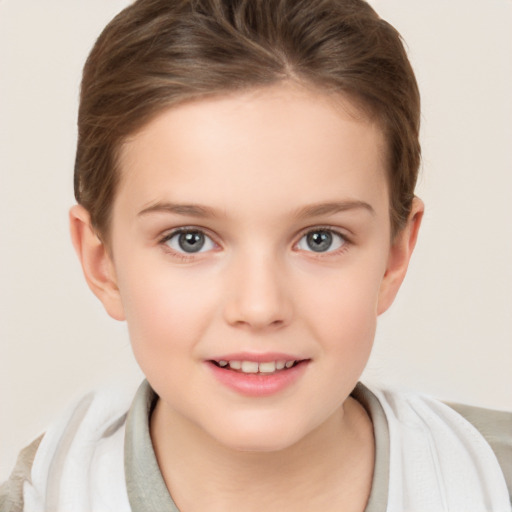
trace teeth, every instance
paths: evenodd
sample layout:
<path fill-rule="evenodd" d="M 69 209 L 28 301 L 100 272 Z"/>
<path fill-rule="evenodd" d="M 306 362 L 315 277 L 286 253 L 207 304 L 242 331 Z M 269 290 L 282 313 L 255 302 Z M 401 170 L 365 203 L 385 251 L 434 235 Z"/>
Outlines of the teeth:
<path fill-rule="evenodd" d="M 271 373 L 275 372 L 276 368 L 276 363 L 274 362 L 265 362 L 263 363 L 259 363 L 259 371 L 262 373 Z"/>
<path fill-rule="evenodd" d="M 257 362 L 249 361 L 242 361 L 241 365 L 241 369 L 243 373 L 256 373 L 258 372 L 258 368 L 259 366 Z"/>
<path fill-rule="evenodd" d="M 229 366 L 230 369 L 235 370 L 239 370 L 243 373 L 253 374 L 260 373 L 270 374 L 285 368 L 289 369 L 295 364 L 296 360 L 284 361 L 285 360 L 263 362 L 259 363 L 254 361 L 243 361 L 235 360 L 231 361 L 221 360 L 217 362 L 220 367 L 225 367 Z"/>

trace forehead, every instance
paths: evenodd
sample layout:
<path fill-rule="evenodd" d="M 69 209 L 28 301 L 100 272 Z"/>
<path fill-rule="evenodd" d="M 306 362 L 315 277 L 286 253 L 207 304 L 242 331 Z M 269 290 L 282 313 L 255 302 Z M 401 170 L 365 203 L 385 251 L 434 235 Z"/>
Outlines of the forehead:
<path fill-rule="evenodd" d="M 182 201 L 248 208 L 247 199 L 251 204 L 284 205 L 292 197 L 303 204 L 337 199 L 344 195 L 367 201 L 387 190 L 385 171 L 385 141 L 379 126 L 370 119 L 347 97 L 332 95 L 291 84 L 281 84 L 271 87 L 194 101 L 168 109 L 157 116 L 123 145 L 119 160 L 121 176 L 118 196 L 130 196 L 141 209 L 154 201 L 172 199 L 179 193 Z"/>

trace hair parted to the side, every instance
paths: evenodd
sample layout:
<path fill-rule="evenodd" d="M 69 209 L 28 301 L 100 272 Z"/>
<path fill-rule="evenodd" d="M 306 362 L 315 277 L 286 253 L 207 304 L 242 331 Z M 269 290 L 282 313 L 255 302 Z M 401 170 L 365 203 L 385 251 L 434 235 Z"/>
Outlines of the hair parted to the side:
<path fill-rule="evenodd" d="M 84 67 L 78 122 L 79 131 L 74 180 L 75 197 L 90 213 L 93 226 L 104 239 L 108 239 L 111 210 L 119 178 L 117 156 L 123 141 L 163 110 L 183 101 L 292 80 L 331 92 L 338 92 L 354 98 L 380 123 L 388 144 L 388 167 L 391 202 L 390 211 L 392 230 L 395 234 L 406 222 L 412 202 L 420 161 L 419 129 L 420 105 L 418 87 L 399 34 L 363 0 L 137 0 L 114 18 L 101 34 L 92 50 Z"/>

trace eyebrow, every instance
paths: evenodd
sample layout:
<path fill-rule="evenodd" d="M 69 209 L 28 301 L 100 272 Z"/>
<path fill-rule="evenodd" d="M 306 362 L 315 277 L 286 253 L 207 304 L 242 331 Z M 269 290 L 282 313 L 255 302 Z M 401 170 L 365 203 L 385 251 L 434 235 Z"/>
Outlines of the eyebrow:
<path fill-rule="evenodd" d="M 301 208 L 296 212 L 295 216 L 300 219 L 324 215 L 330 215 L 346 211 L 362 209 L 367 211 L 375 216 L 375 211 L 371 205 L 363 201 L 355 200 L 348 200 L 346 201 L 339 201 L 315 204 L 306 206 Z M 193 204 L 186 204 L 167 202 L 157 202 L 140 211 L 137 216 L 141 216 L 153 213 L 168 213 L 199 218 L 218 217 L 218 213 L 212 208 L 205 206 Z"/>
<path fill-rule="evenodd" d="M 296 214 L 297 218 L 305 218 L 338 213 L 353 210 L 358 210 L 360 209 L 368 211 L 370 214 L 375 215 L 375 210 L 369 203 L 358 200 L 349 200 L 345 201 L 339 201 L 315 204 L 306 206 L 298 210 Z"/>
<path fill-rule="evenodd" d="M 138 213 L 138 216 L 141 216 L 152 213 L 169 213 L 200 218 L 213 217 L 217 217 L 218 215 L 214 209 L 208 207 L 194 204 L 185 204 L 166 202 L 157 202 L 145 208 Z"/>

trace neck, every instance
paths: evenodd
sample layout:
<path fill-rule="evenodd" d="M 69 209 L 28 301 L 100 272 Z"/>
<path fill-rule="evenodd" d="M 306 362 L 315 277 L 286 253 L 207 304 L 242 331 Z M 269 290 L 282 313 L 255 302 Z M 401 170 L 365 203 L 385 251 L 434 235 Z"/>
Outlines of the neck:
<path fill-rule="evenodd" d="M 181 512 L 238 510 L 248 512 L 259 510 L 274 511 L 290 510 L 303 511 L 328 510 L 363 511 L 370 492 L 374 461 L 374 445 L 371 421 L 360 404 L 349 397 L 344 404 L 324 423 L 297 443 L 282 450 L 270 452 L 249 452 L 231 449 L 220 444 L 196 427 L 173 416 L 159 400 L 151 420 L 151 435 L 158 462 L 165 482 Z"/>

